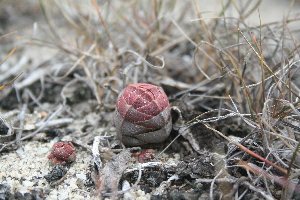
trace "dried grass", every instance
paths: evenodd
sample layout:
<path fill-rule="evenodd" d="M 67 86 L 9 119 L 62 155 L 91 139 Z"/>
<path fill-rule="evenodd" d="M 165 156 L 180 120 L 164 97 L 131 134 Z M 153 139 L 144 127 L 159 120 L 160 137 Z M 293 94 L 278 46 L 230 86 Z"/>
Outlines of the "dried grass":
<path fill-rule="evenodd" d="M 39 1 L 47 25 L 37 25 L 31 38 L 24 43 L 24 48 L 30 45 L 46 46 L 59 51 L 48 62 L 42 63 L 34 69 L 24 70 L 24 74 L 15 82 L 20 105 L 37 105 L 39 111 L 47 111 L 49 124 L 53 117 L 65 119 L 78 117 L 69 101 L 74 101 L 73 93 L 79 85 L 83 85 L 91 91 L 94 108 L 101 117 L 103 123 L 97 126 L 105 129 L 100 134 L 104 141 L 100 144 L 110 146 L 115 140 L 115 135 L 110 130 L 115 101 L 119 90 L 132 83 L 145 82 L 164 86 L 173 105 L 177 105 L 183 116 L 187 117 L 178 127 L 180 135 L 192 131 L 191 127 L 201 124 L 224 136 L 231 142 L 238 144 L 219 131 L 220 125 L 231 123 L 250 131 L 240 145 L 249 150 L 255 143 L 261 151 L 260 156 L 270 163 L 263 163 L 258 167 L 265 173 L 248 169 L 252 175 L 244 186 L 255 192 L 253 186 L 260 185 L 259 194 L 263 189 L 268 199 L 277 198 L 268 188 L 271 181 L 258 181 L 262 178 L 270 179 L 269 171 L 280 173 L 268 166 L 271 163 L 286 171 L 281 176 L 288 182 L 298 182 L 299 160 L 299 96 L 300 86 L 298 69 L 299 65 L 299 31 L 292 24 L 299 24 L 300 16 L 287 13 L 282 21 L 263 24 L 261 17 L 256 26 L 248 25 L 247 20 L 254 15 L 260 17 L 260 12 L 257 8 L 262 1 L 240 3 L 233 1 L 224 1 L 219 15 L 206 18 L 197 1 L 156 0 L 148 1 L 92 1 L 85 4 L 79 1 L 47 1 Z M 49 111 L 42 100 L 46 93 L 45 84 L 50 83 L 61 87 L 60 93 L 53 109 Z M 2 149 L 34 136 L 38 131 L 47 126 L 47 122 L 32 133 L 22 132 L 12 141 L 3 144 Z M 231 148 L 225 158 L 222 174 L 229 168 L 231 160 L 243 160 L 242 154 L 232 154 L 237 151 L 236 146 Z M 87 147 L 99 133 L 93 131 L 92 135 L 74 135 L 74 141 L 79 140 Z M 280 199 L 292 198 L 289 184 L 281 184 L 283 192 Z M 10 74 L 2 73 L 0 79 L 6 81 L 20 73 L 19 69 Z M 40 93 L 33 92 L 28 88 L 37 82 L 41 83 Z M 19 122 L 12 125 L 22 128 L 24 119 L 20 117 Z M 191 144 L 195 152 L 201 151 L 201 145 Z M 7 58 L 20 54 L 13 48 Z M 1 100 L 6 102 L 7 93 L 2 93 Z M 237 189 L 233 191 L 241 198 L 245 193 L 239 194 Z M 187 106 L 187 110 L 180 107 L 182 102 Z M 189 137 L 189 142 L 195 143 L 196 139 Z M 6 87 L 7 91 L 12 91 L 14 87 Z M 239 163 L 231 168 L 241 167 Z M 41 40 L 38 35 L 46 35 Z M 3 34 L 2 38 L 11 36 Z M 230 14 L 235 12 L 237 16 Z M 6 57 L 2 63 L 6 63 Z"/>

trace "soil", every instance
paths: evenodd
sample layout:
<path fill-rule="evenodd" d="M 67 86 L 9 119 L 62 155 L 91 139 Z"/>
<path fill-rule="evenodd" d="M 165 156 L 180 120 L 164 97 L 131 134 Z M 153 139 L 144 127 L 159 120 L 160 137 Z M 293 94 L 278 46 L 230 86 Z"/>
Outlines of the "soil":
<path fill-rule="evenodd" d="M 99 21 L 94 7 L 90 4 L 85 7 L 76 1 L 70 3 L 63 1 L 59 3 L 44 2 L 42 6 L 34 1 L 22 1 L 15 0 L 1 2 L 0 15 L 0 61 L 4 61 L 0 67 L 0 85 L 4 85 L 22 72 L 24 73 L 15 82 L 0 90 L 0 199 L 148 199 L 187 199 L 191 200 L 222 199 L 234 199 L 235 195 L 244 193 L 241 199 L 280 199 L 283 186 L 265 178 L 252 179 L 255 173 L 237 166 L 237 161 L 242 160 L 264 168 L 262 161 L 249 155 L 206 126 L 204 120 L 227 114 L 224 110 L 219 113 L 208 112 L 226 105 L 234 110 L 234 106 L 228 106 L 232 102 L 226 97 L 237 92 L 228 89 L 232 83 L 223 73 L 216 78 L 202 85 L 197 82 L 204 77 L 192 63 L 195 47 L 187 40 L 182 40 L 164 53 L 166 65 L 164 69 L 153 69 L 141 63 L 141 59 L 134 58 L 128 53 L 113 54 L 114 48 Z M 174 127 L 169 136 L 163 143 L 139 147 L 126 147 L 117 139 L 113 119 L 115 112 L 115 103 L 118 93 L 123 87 L 122 81 L 137 81 L 148 82 L 162 86 L 169 97 L 172 108 L 172 118 Z M 258 155 L 267 156 L 263 148 L 263 140 L 261 134 L 239 119 L 228 118 L 224 120 L 211 121 L 211 127 L 234 140 L 240 142 Z M 65 163 L 55 163 L 49 158 L 53 145 L 58 142 L 71 142 L 76 150 L 76 159 L 66 159 Z M 115 26 L 112 33 L 119 50 L 136 47 L 135 40 L 116 37 L 124 27 Z M 141 164 L 132 153 L 140 153 L 150 148 L 155 150 L 154 157 Z M 169 38 L 150 39 L 157 47 L 147 42 L 149 53 L 163 46 Z M 70 22 L 82 23 L 82 19 L 92 22 L 86 30 L 77 30 Z M 152 64 L 158 66 L 162 63 L 153 56 L 141 54 Z M 125 68 L 134 63 L 143 67 L 139 72 Z M 98 49 L 89 51 L 90 46 L 86 44 L 91 40 L 97 44 Z M 279 169 L 272 169 L 271 174 L 278 176 L 285 176 Z M 294 199 L 300 199 L 296 189 L 289 196 Z M 166 33 L 171 22 L 167 21 L 161 27 Z M 99 30 L 98 38 L 88 38 L 87 34 L 95 34 Z M 97 1 L 100 8 L 106 8 L 105 1 Z M 180 34 L 170 34 L 174 40 L 180 38 Z M 48 22 L 44 14 L 43 5 L 49 15 Z M 195 40 L 199 40 L 195 32 L 190 37 Z M 16 45 L 17 50 L 5 59 Z M 122 74 L 125 70 L 129 70 L 127 78 Z M 63 13 L 70 16 L 70 21 L 63 17 Z M 143 26 L 152 27 L 145 20 Z M 207 73 L 213 74 L 213 69 L 208 68 Z M 138 36 L 147 39 L 147 33 Z M 93 55 L 84 58 L 80 61 L 82 55 Z M 59 11 L 63 6 L 67 6 L 65 11 Z M 129 30 L 134 31 L 135 23 Z M 189 21 L 184 21 L 190 29 Z M 88 15 L 93 10 L 93 16 Z M 247 107 L 244 102 L 243 108 Z"/>

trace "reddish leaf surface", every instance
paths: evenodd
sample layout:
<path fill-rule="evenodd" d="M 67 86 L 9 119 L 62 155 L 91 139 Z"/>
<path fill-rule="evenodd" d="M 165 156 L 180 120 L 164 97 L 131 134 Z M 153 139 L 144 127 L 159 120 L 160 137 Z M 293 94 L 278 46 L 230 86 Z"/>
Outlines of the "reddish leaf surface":
<path fill-rule="evenodd" d="M 133 146 L 138 145 L 143 145 L 143 144 L 160 142 L 164 141 L 168 136 L 172 127 L 169 101 L 167 96 L 162 88 L 154 85 L 143 83 L 136 84 L 130 85 L 120 93 L 116 103 L 116 107 L 115 124 L 117 129 L 118 137 L 125 145 Z"/>

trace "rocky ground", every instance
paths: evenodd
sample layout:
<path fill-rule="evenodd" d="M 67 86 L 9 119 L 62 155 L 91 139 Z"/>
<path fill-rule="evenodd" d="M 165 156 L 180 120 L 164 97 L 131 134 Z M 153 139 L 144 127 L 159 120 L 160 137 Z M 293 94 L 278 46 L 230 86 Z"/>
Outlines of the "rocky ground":
<path fill-rule="evenodd" d="M 0 87 L 22 73 L 13 83 L 0 90 L 0 199 L 216 199 L 300 199 L 298 146 L 299 134 L 299 76 L 298 72 L 299 52 L 299 12 L 299 2 L 281 1 L 277 4 L 269 1 L 255 2 L 212 1 L 210 6 L 204 1 L 93 1 L 50 1 L 13 0 L 0 2 Z M 168 138 L 163 143 L 139 147 L 126 147 L 118 140 L 114 123 L 115 103 L 119 93 L 125 86 L 139 82 L 145 82 L 161 86 L 169 98 L 172 109 L 173 128 Z M 76 152 L 76 157 L 61 163 L 48 158 L 57 142 L 71 142 Z M 151 158 L 142 163 L 141 157 L 133 156 L 150 148 L 155 151 Z"/>

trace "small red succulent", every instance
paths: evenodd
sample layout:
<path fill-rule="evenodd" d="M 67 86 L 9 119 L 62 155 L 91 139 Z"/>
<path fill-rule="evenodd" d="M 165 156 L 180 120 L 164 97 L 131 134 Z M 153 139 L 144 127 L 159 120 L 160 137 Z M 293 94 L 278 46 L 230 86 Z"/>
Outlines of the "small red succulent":
<path fill-rule="evenodd" d="M 134 153 L 133 156 L 137 156 L 138 157 L 138 161 L 141 163 L 144 163 L 154 158 L 154 156 L 155 150 L 153 149 L 148 149 L 143 152 L 139 154 Z"/>
<path fill-rule="evenodd" d="M 163 89 L 160 87 L 144 83 L 137 83 L 126 87 L 119 95 L 116 104 L 116 112 L 114 120 L 115 122 L 118 138 L 126 145 L 131 146 L 142 145 L 150 143 L 158 143 L 164 141 L 169 136 L 172 126 L 170 108 L 168 98 Z"/>
<path fill-rule="evenodd" d="M 62 165 L 66 164 L 68 162 L 72 162 L 76 160 L 76 155 L 75 148 L 71 142 L 66 143 L 64 142 L 57 142 L 59 143 L 55 143 L 52 148 L 52 152 L 48 156 L 49 159 L 53 159 L 52 160 L 55 165 L 57 162 L 61 164 Z"/>

